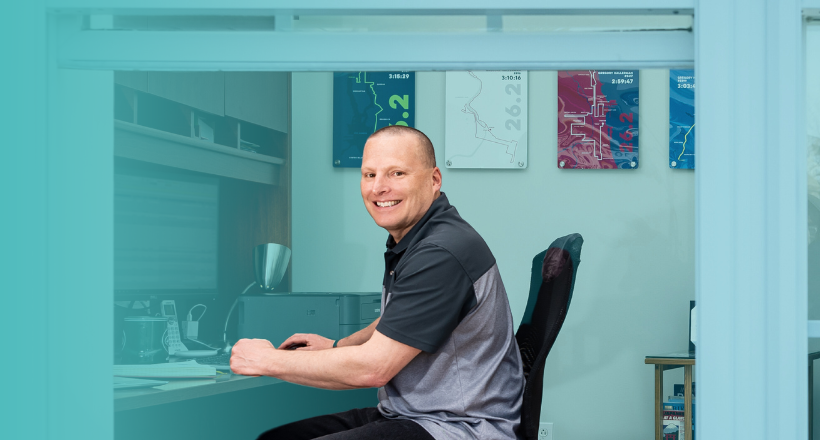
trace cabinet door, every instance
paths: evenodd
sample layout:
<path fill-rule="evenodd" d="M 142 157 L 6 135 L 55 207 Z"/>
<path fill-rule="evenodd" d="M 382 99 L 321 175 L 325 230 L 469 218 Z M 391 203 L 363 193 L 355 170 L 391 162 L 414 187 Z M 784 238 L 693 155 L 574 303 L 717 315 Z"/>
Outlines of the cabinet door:
<path fill-rule="evenodd" d="M 225 72 L 225 115 L 256 124 L 282 132 L 287 134 L 288 128 L 287 120 L 288 114 L 288 72 Z"/>
<path fill-rule="evenodd" d="M 224 72 L 149 72 L 148 79 L 148 92 L 155 95 L 171 100 L 220 116 L 224 115 L 225 94 L 224 77 Z"/>

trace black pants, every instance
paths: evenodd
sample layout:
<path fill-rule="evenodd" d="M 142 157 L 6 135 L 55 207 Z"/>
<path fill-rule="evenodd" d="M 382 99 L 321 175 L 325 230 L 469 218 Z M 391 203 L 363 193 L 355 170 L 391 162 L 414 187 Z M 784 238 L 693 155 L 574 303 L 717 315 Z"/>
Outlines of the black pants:
<path fill-rule="evenodd" d="M 407 440 L 435 440 L 428 432 L 418 424 L 409 420 L 400 420 L 388 419 L 381 415 L 377 408 L 369 408 L 357 409 L 330 415 L 324 415 L 295 422 L 267 431 L 261 435 L 257 440 L 305 440 L 312 439 L 335 440 L 379 440 L 384 439 Z"/>

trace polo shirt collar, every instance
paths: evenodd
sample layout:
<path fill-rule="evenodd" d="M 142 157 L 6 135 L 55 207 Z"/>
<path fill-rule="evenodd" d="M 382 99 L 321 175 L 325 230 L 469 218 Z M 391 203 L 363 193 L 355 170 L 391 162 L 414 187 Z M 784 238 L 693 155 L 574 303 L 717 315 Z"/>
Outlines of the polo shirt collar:
<path fill-rule="evenodd" d="M 439 197 L 434 200 L 431 206 L 425 214 L 411 229 L 402 239 L 399 243 L 396 243 L 392 236 L 393 235 L 388 235 L 386 246 L 387 246 L 387 252 L 391 252 L 395 254 L 399 254 L 406 250 L 410 243 L 421 228 L 435 215 L 445 210 L 451 206 L 444 192 L 440 192 Z"/>

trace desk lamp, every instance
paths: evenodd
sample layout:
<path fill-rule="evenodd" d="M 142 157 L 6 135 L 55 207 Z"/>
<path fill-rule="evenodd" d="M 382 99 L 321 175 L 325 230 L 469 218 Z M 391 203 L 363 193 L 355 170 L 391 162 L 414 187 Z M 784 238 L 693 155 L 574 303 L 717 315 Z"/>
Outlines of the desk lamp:
<path fill-rule="evenodd" d="M 287 268 L 291 254 L 291 250 L 287 247 L 279 244 L 271 243 L 257 245 L 253 251 L 253 259 L 255 278 L 234 301 L 227 315 L 223 333 L 224 353 L 230 353 L 233 345 L 228 343 L 227 334 L 227 329 L 230 318 L 238 302 L 239 297 L 245 294 L 253 285 L 258 285 L 263 291 L 272 292 L 282 279 Z"/>

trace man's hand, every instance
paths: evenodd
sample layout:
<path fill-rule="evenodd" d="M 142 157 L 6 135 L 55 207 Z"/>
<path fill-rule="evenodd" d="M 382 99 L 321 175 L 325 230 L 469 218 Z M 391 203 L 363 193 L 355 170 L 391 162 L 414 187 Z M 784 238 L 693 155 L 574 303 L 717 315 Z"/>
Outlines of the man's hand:
<path fill-rule="evenodd" d="M 287 349 L 293 345 L 299 345 L 299 347 L 294 350 L 321 350 L 328 349 L 333 347 L 334 340 L 330 339 L 314 334 L 294 334 L 280 345 L 278 349 Z"/>
<path fill-rule="evenodd" d="M 288 346 L 295 342 L 309 343 L 312 347 L 302 350 L 276 350 L 269 341 L 258 339 L 242 339 L 234 345 L 230 365 L 234 373 L 251 376 L 269 376 L 290 382 L 313 387 L 338 390 L 360 388 L 377 388 L 385 385 L 422 351 L 389 338 L 374 330 L 369 340 L 361 345 L 344 346 L 339 349 L 319 349 L 320 345 L 326 348 L 332 346 L 332 341 L 317 335 L 296 334 L 282 345 Z M 345 344 L 350 341 L 346 337 Z"/>
<path fill-rule="evenodd" d="M 240 339 L 233 347 L 231 352 L 230 365 L 232 372 L 238 374 L 248 376 L 257 376 L 264 375 L 267 370 L 267 357 L 275 349 L 271 343 L 267 340 L 261 339 Z"/>

